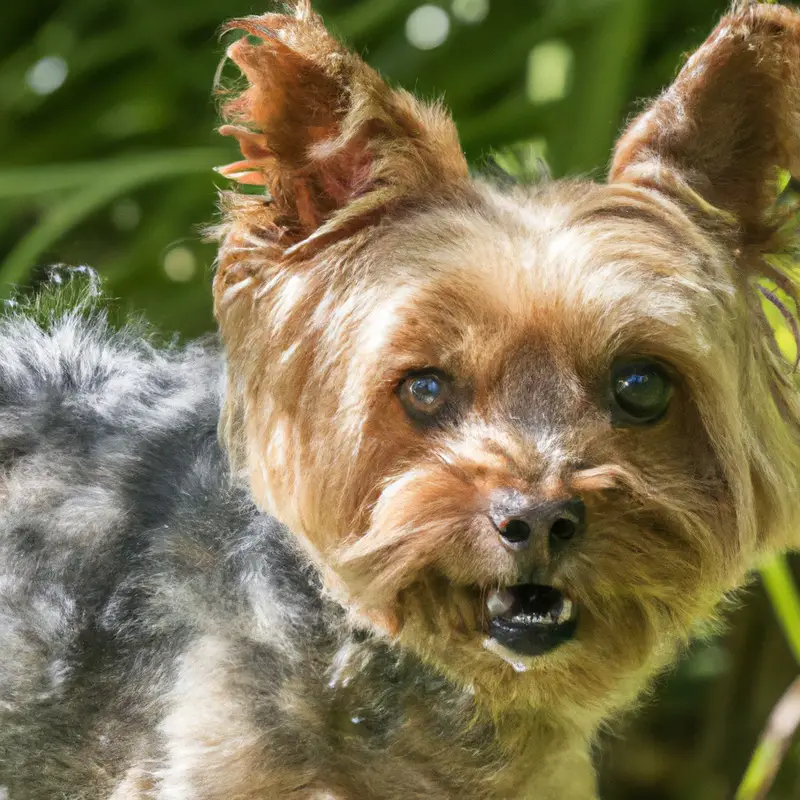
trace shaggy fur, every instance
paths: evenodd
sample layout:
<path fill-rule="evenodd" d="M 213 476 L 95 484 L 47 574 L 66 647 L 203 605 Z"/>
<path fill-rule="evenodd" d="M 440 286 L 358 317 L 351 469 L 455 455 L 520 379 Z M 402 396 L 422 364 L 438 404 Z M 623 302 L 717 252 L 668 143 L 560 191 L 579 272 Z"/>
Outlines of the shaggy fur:
<path fill-rule="evenodd" d="M 57 797 L 124 800 L 380 800 L 459 797 L 465 800 L 589 800 L 597 796 L 589 752 L 600 724 L 631 703 L 765 553 L 789 547 L 799 521 L 800 407 L 791 366 L 778 356 L 759 301 L 759 291 L 791 317 L 793 290 L 777 259 L 786 226 L 775 209 L 778 169 L 800 170 L 800 16 L 786 8 L 740 2 L 687 64 L 672 87 L 630 126 L 618 145 L 607 185 L 572 182 L 501 188 L 470 178 L 447 113 L 387 87 L 373 70 L 331 38 L 305 2 L 292 12 L 238 20 L 232 26 L 250 34 L 227 51 L 248 79 L 244 93 L 225 95 L 223 133 L 238 138 L 244 159 L 220 170 L 240 182 L 264 186 L 269 195 L 225 195 L 214 296 L 226 357 L 212 344 L 159 350 L 134 330 L 113 333 L 100 315 L 74 310 L 38 324 L 21 310 L 0 324 L 0 781 L 11 800 Z M 493 591 L 530 583 L 553 586 L 580 609 L 574 638 L 541 655 L 519 654 L 492 638 L 486 603 Z M 571 497 L 585 504 L 587 525 L 556 552 L 551 535 L 513 548 L 493 516 L 499 494 L 540 510 Z M 614 415 L 613 365 L 632 357 L 662 364 L 674 390 L 665 416 L 636 426 Z M 439 375 L 447 391 L 442 413 L 420 417 L 409 409 L 403 387 L 419 373 Z"/>

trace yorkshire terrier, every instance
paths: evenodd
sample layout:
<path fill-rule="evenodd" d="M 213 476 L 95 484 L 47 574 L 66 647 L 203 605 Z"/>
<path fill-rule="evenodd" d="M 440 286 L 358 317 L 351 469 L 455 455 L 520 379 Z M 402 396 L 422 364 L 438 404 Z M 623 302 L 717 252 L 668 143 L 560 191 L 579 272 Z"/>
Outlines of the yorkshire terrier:
<path fill-rule="evenodd" d="M 630 125 L 617 145 L 606 184 L 572 181 L 501 187 L 471 176 L 446 110 L 388 87 L 374 70 L 332 38 L 304 0 L 290 11 L 234 21 L 246 35 L 227 50 L 248 84 L 224 97 L 222 134 L 237 138 L 243 158 L 220 172 L 264 191 L 224 193 L 214 294 L 224 353 L 212 344 L 159 348 L 136 328 L 116 329 L 86 306 L 47 315 L 40 299 L 0 322 L 0 795 L 7 800 L 431 800 L 587 800 L 598 796 L 591 755 L 599 726 L 630 705 L 766 553 L 790 547 L 800 523 L 800 402 L 792 364 L 780 355 L 764 313 L 768 300 L 793 319 L 793 289 L 780 257 L 788 248 L 786 210 L 776 202 L 781 174 L 800 175 L 800 15 L 785 7 L 738 2 L 682 70 L 673 85 Z"/>

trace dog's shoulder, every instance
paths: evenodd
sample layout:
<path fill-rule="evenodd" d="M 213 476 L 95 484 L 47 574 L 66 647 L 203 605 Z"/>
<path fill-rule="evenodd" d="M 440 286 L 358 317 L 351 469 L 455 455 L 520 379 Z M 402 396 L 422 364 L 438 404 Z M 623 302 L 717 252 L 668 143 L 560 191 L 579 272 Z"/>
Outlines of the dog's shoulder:
<path fill-rule="evenodd" d="M 213 342 L 180 347 L 174 344 L 158 346 L 144 326 L 137 323 L 114 326 L 101 302 L 69 290 L 49 289 L 29 300 L 12 304 L 0 320 L 0 458 L 3 464 L 39 449 L 58 449 L 63 455 L 98 454 L 94 446 L 102 441 L 109 449 L 115 441 L 121 448 L 134 443 L 133 438 L 153 438 L 181 423 L 196 422 L 204 416 L 214 425 L 218 413 L 222 372 L 221 357 Z"/>
<path fill-rule="evenodd" d="M 11 303 L 0 320 L 0 601 L 5 609 L 14 609 L 15 629 L 39 640 L 46 651 L 55 646 L 61 630 L 65 645 L 77 633 L 74 626 L 94 625 L 118 603 L 121 590 L 134 581 L 133 574 L 143 569 L 155 542 L 174 535 L 177 499 L 212 494 L 218 507 L 226 507 L 227 494 L 216 490 L 224 484 L 225 460 L 215 439 L 222 368 L 220 352 L 213 345 L 157 346 L 140 324 L 113 326 L 101 300 L 71 279 L 22 302 Z M 48 631 L 47 619 L 56 627 Z"/>
<path fill-rule="evenodd" d="M 215 341 L 161 344 L 140 324 L 113 325 L 101 304 L 67 287 L 12 305 L 0 319 L 0 751 L 0 784 L 16 789 L 15 774 L 32 783 L 31 752 L 49 752 L 54 763 L 73 763 L 78 745 L 90 764 L 98 741 L 88 733 L 96 727 L 119 729 L 117 739 L 144 740 L 156 726 L 185 660 L 203 641 L 222 641 L 243 674 L 293 642 L 314 638 L 321 601 L 316 583 L 283 527 L 254 507 L 244 483 L 232 474 L 216 433 L 224 381 L 224 358 Z M 65 780 L 77 790 L 95 778 L 54 768 L 53 775 L 41 775 L 35 796 L 46 796 Z"/>
<path fill-rule="evenodd" d="M 19 605 L 34 608 L 33 596 L 60 588 L 82 607 L 81 615 L 119 629 L 135 611 L 124 604 L 140 602 L 143 596 L 167 598 L 160 610 L 177 626 L 181 614 L 203 626 L 197 596 L 210 586 L 218 597 L 235 592 L 246 597 L 247 576 L 255 575 L 315 604 L 318 598 L 302 559 L 282 526 L 256 509 L 243 482 L 233 476 L 216 432 L 224 384 L 224 358 L 215 340 L 158 344 L 141 324 L 112 325 L 101 304 L 67 286 L 10 309 L 0 320 L 0 572 L 7 575 L 0 597 L 25 590 Z"/>

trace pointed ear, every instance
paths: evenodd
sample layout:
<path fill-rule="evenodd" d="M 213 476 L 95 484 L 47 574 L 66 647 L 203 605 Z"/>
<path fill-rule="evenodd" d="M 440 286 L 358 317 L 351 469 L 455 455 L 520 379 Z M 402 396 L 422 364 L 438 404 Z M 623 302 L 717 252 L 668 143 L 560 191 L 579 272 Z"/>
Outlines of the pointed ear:
<path fill-rule="evenodd" d="M 244 184 L 263 184 L 270 195 L 271 234 L 282 250 L 314 247 L 373 218 L 376 212 L 409 195 L 423 193 L 467 176 L 467 168 L 452 120 L 438 105 L 426 106 L 404 91 L 391 90 L 378 74 L 356 55 L 348 51 L 327 32 L 319 16 L 312 12 L 307 0 L 297 0 L 293 14 L 271 14 L 232 21 L 225 29 L 242 29 L 250 36 L 231 44 L 226 55 L 242 70 L 249 86 L 224 104 L 222 133 L 238 139 L 244 159 L 219 169 L 221 173 Z"/>
<path fill-rule="evenodd" d="M 740 2 L 726 15 L 703 45 L 692 55 L 672 85 L 642 115 L 635 119 L 618 142 L 609 177 L 609 182 L 630 182 L 650 186 L 687 200 L 724 211 L 742 233 L 755 237 L 769 228 L 769 216 L 776 197 L 779 168 L 800 176 L 800 15 L 789 8 L 774 5 Z"/>

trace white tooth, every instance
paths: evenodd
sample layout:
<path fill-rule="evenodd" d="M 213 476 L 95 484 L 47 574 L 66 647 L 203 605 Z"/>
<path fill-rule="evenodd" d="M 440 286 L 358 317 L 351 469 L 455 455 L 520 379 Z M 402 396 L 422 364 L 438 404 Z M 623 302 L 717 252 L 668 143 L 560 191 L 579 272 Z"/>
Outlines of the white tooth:
<path fill-rule="evenodd" d="M 517 624 L 526 626 L 537 625 L 548 625 L 555 624 L 555 621 L 548 616 L 543 616 L 532 614 L 519 613 L 512 618 L 512 622 Z"/>
<path fill-rule="evenodd" d="M 488 595 L 486 604 L 490 617 L 493 618 L 500 616 L 510 610 L 514 603 L 514 596 L 508 590 L 498 589 L 493 589 Z"/>
<path fill-rule="evenodd" d="M 563 601 L 563 604 L 557 620 L 558 624 L 564 623 L 570 620 L 572 616 L 573 612 L 573 604 L 571 600 L 565 597 Z"/>

